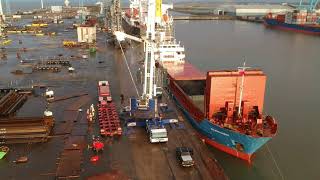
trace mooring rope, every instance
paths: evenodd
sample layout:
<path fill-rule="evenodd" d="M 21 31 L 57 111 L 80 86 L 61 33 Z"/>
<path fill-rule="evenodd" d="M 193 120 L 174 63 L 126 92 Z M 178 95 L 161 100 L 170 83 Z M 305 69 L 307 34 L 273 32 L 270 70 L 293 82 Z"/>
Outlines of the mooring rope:
<path fill-rule="evenodd" d="M 275 164 L 278 171 L 280 175 L 282 180 L 284 180 L 285 179 L 281 170 L 279 167 L 279 166 L 274 157 L 268 145 L 269 144 L 266 144 L 268 152 L 269 152 L 274 163 Z"/>

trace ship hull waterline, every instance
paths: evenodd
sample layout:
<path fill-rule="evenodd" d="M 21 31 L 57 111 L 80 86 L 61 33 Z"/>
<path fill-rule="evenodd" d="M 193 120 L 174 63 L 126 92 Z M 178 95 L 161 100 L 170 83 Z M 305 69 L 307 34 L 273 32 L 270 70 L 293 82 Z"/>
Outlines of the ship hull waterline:
<path fill-rule="evenodd" d="M 313 35 L 320 35 L 320 27 L 304 26 L 293 24 L 281 23 L 274 19 L 265 19 L 264 24 L 265 26 L 270 28 L 277 29 L 285 31 L 289 31 L 306 34 Z"/>

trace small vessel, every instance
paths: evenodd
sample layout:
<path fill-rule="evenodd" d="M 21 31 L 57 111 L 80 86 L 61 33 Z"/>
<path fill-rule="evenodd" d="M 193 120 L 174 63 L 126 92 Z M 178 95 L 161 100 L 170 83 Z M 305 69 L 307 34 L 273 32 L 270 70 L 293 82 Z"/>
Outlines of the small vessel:
<path fill-rule="evenodd" d="M 0 159 L 3 159 L 8 152 L 9 152 L 9 148 L 6 146 L 1 146 L 0 149 Z"/>

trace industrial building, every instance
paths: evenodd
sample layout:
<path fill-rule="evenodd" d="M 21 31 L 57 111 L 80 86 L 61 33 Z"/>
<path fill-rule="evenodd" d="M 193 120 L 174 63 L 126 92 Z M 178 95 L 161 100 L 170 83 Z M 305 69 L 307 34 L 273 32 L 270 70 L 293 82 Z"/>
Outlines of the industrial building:
<path fill-rule="evenodd" d="M 200 4 L 188 3 L 186 4 L 182 4 L 176 5 L 175 4 L 174 9 L 179 11 L 190 12 L 193 14 L 212 14 L 221 15 L 242 16 L 264 16 L 269 13 L 279 13 L 289 11 L 293 11 L 294 7 L 284 3 L 285 4 L 265 4 L 253 3 L 245 4 L 227 3 L 223 4 L 217 3 L 206 3 Z"/>
<path fill-rule="evenodd" d="M 294 8 L 290 6 L 286 5 L 276 4 L 247 4 L 245 5 L 229 5 L 222 8 L 220 9 L 224 9 L 224 11 L 228 14 L 236 16 L 263 16 L 269 13 L 283 13 L 288 11 L 292 11 Z"/>
<path fill-rule="evenodd" d="M 78 28 L 77 26 L 78 42 L 94 43 L 96 40 L 96 26 L 91 27 L 83 26 L 79 26 Z"/>

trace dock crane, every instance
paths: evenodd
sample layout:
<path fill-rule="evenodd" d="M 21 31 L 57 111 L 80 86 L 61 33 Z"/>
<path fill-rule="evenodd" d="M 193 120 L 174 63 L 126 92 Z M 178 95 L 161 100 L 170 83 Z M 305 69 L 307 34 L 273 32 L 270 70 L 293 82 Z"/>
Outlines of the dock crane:
<path fill-rule="evenodd" d="M 156 96 L 156 86 L 154 82 L 155 66 L 155 54 L 154 56 L 156 46 L 155 37 L 155 1 L 153 0 L 149 0 L 148 5 L 147 27 L 147 34 L 145 38 L 139 38 L 125 33 L 121 31 L 115 31 L 114 34 L 119 42 L 123 41 L 126 39 L 130 39 L 134 41 L 140 42 L 144 42 L 145 56 L 144 65 L 145 63 L 144 75 L 143 94 L 140 100 L 142 100 L 139 102 L 145 102 L 139 105 L 143 105 L 147 106 L 149 100 Z"/>
<path fill-rule="evenodd" d="M 125 33 L 120 31 L 115 31 L 114 34 L 119 42 L 119 44 L 126 39 L 131 39 L 131 40 L 144 43 L 145 56 L 144 63 L 144 75 L 143 92 L 142 96 L 138 99 L 132 98 L 130 100 L 130 112 L 139 111 L 146 112 L 147 116 L 141 115 L 144 121 L 136 122 L 129 122 L 126 126 L 145 126 L 148 133 L 151 143 L 166 142 L 168 141 L 167 131 L 164 125 L 171 123 L 177 123 L 177 120 L 173 119 L 160 119 L 158 112 L 158 105 L 156 97 L 157 93 L 157 87 L 155 81 L 155 52 L 157 47 L 156 38 L 156 32 L 155 28 L 156 20 L 156 4 L 162 1 L 150 0 L 148 2 L 148 14 L 146 19 L 147 23 L 146 24 L 147 28 L 145 37 L 141 38 L 136 37 Z M 150 119 L 150 113 L 153 113 L 153 115 Z"/>

